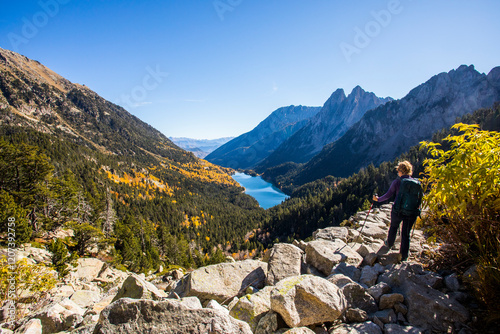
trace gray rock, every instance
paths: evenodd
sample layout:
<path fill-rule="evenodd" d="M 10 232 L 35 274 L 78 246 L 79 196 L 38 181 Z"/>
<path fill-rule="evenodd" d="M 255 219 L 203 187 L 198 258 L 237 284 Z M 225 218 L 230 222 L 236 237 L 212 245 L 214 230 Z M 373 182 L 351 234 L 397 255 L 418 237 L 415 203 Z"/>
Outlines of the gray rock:
<path fill-rule="evenodd" d="M 470 316 L 466 308 L 459 303 L 454 299 L 437 290 L 412 282 L 411 278 L 404 283 L 402 287 L 406 302 L 408 306 L 408 312 L 407 317 L 409 322 L 414 325 L 424 329 L 446 332 L 456 323 L 463 323 L 467 322 Z"/>
<path fill-rule="evenodd" d="M 353 280 L 353 281 L 358 282 L 360 278 L 361 274 L 361 270 L 355 266 L 351 265 L 349 265 L 343 262 L 335 266 L 332 270 L 330 274 L 343 274 L 347 276 Z"/>
<path fill-rule="evenodd" d="M 167 296 L 164 292 L 157 289 L 153 284 L 146 281 L 139 276 L 135 274 L 131 274 L 123 283 L 121 287 L 116 295 L 113 300 L 113 302 L 121 298 L 145 299 L 160 300 Z"/>
<path fill-rule="evenodd" d="M 301 249 L 301 250 L 305 252 L 305 251 L 307 244 L 307 243 L 302 240 L 298 241 L 294 239 L 293 243 L 292 244 L 297 247 Z"/>
<path fill-rule="evenodd" d="M 355 243 L 349 245 L 360 255 L 364 258 L 365 258 L 368 254 L 373 253 L 373 249 L 371 249 L 371 247 L 365 244 L 361 243 Z"/>
<path fill-rule="evenodd" d="M 365 256 L 364 255 L 363 263 L 364 265 L 373 266 L 376 262 L 378 258 L 378 255 L 375 253 L 370 253 Z"/>
<path fill-rule="evenodd" d="M 174 292 L 181 296 L 196 296 L 203 302 L 213 299 L 222 304 L 236 296 L 243 294 L 250 285 L 258 289 L 262 288 L 265 284 L 267 272 L 267 263 L 255 260 L 246 260 L 233 263 L 222 263 L 200 268 L 183 277 L 172 291 L 170 295 Z"/>
<path fill-rule="evenodd" d="M 178 299 L 172 300 L 171 303 L 176 304 L 182 305 L 184 307 L 188 309 L 194 309 L 192 310 L 198 309 L 202 309 L 203 307 L 200 300 L 196 297 L 192 296 L 193 297 L 185 297 Z"/>
<path fill-rule="evenodd" d="M 443 279 L 439 274 L 432 272 L 426 272 L 425 274 L 421 275 L 415 276 L 419 283 L 420 284 L 424 286 L 428 286 L 434 289 L 438 289 L 442 287 L 443 285 Z"/>
<path fill-rule="evenodd" d="M 229 310 L 221 305 L 216 301 L 214 300 L 210 300 L 212 301 L 209 301 L 206 307 L 207 308 L 221 311 L 229 315 Z"/>
<path fill-rule="evenodd" d="M 301 266 L 303 251 L 294 245 L 281 243 L 274 245 L 271 252 L 268 264 L 268 272 L 266 281 L 267 285 L 274 285 L 283 278 L 300 275 L 301 273 Z"/>
<path fill-rule="evenodd" d="M 378 303 L 380 299 L 380 297 L 384 294 L 386 294 L 391 292 L 391 288 L 388 283 L 383 282 L 381 282 L 369 288 L 367 291 Z"/>
<path fill-rule="evenodd" d="M 408 313 L 408 309 L 404 304 L 400 303 L 396 303 L 395 305 L 394 303 L 394 308 L 395 312 L 400 313 L 404 315 L 406 315 Z"/>
<path fill-rule="evenodd" d="M 277 331 L 278 327 L 278 317 L 277 313 L 271 311 L 267 313 L 260 319 L 260 320 L 255 331 L 255 334 L 273 334 Z"/>
<path fill-rule="evenodd" d="M 96 326 L 97 320 L 95 323 L 83 326 L 81 326 L 75 329 L 70 332 L 72 334 L 93 334 Z"/>
<path fill-rule="evenodd" d="M 56 298 L 68 298 L 75 293 L 75 289 L 70 285 L 64 285 L 57 287 L 52 290 L 51 291 L 52 295 Z"/>
<path fill-rule="evenodd" d="M 401 260 L 401 254 L 400 254 L 396 252 L 390 252 L 392 253 L 382 254 L 378 254 L 378 262 L 383 266 L 391 265 L 399 263 Z"/>
<path fill-rule="evenodd" d="M 474 286 L 475 285 L 476 285 L 479 280 L 479 276 L 478 272 L 477 267 L 478 266 L 474 265 L 470 267 L 463 273 L 462 278 L 463 282 L 467 283 Z"/>
<path fill-rule="evenodd" d="M 192 309 L 175 300 L 154 301 L 152 300 L 138 300 L 126 298 L 122 298 L 108 306 L 102 311 L 95 329 L 94 334 L 101 334 L 140 333 L 237 333 L 248 334 L 252 333 L 247 323 L 235 319 L 220 311 L 209 309 Z"/>
<path fill-rule="evenodd" d="M 455 292 L 459 290 L 460 288 L 460 284 L 457 276 L 454 272 L 454 274 L 449 275 L 444 278 L 444 282 L 446 287 L 450 290 Z"/>
<path fill-rule="evenodd" d="M 375 317 L 376 317 L 385 324 L 391 323 L 395 323 L 397 320 L 397 316 L 394 311 L 395 310 L 389 309 L 385 309 L 387 310 L 382 310 L 375 313 L 374 316 Z"/>
<path fill-rule="evenodd" d="M 380 310 L 388 309 L 392 309 L 396 303 L 403 303 L 404 299 L 403 295 L 398 293 L 395 293 L 391 294 L 385 294 L 380 297 L 379 306 Z"/>
<path fill-rule="evenodd" d="M 356 324 L 341 324 L 335 327 L 330 330 L 330 334 L 382 334 L 382 329 L 373 322 L 369 321 L 364 323 Z"/>
<path fill-rule="evenodd" d="M 386 324 L 384 327 L 384 334 L 422 334 L 423 332 L 422 330 L 417 327 L 409 326 L 403 326 L 396 324 Z"/>
<path fill-rule="evenodd" d="M 364 227 L 362 226 L 357 229 L 363 236 L 369 237 L 375 239 L 385 239 L 387 235 L 387 231 L 384 229 L 380 227 L 380 225 L 367 222 Z"/>
<path fill-rule="evenodd" d="M 386 283 L 403 294 L 408 310 L 407 318 L 411 324 L 417 326 L 423 330 L 431 330 L 443 332 L 447 332 L 454 323 L 465 323 L 469 318 L 469 313 L 465 308 L 453 298 L 431 287 L 427 282 L 436 282 L 440 280 L 433 280 L 434 275 L 424 271 L 420 265 L 415 265 L 407 263 L 394 266 L 391 270 L 380 275 L 378 281 Z"/>
<path fill-rule="evenodd" d="M 359 283 L 364 284 L 368 287 L 374 286 L 376 282 L 379 275 L 379 273 L 376 269 L 376 268 L 370 266 L 366 266 L 362 268 Z"/>
<path fill-rule="evenodd" d="M 271 294 L 272 286 L 268 286 L 253 295 L 246 295 L 240 298 L 238 302 L 231 308 L 230 314 L 233 318 L 247 322 L 250 326 L 254 333 L 261 319 L 271 308 L 271 302 L 270 298 Z"/>
<path fill-rule="evenodd" d="M 271 293 L 271 309 L 280 314 L 289 327 L 297 327 L 334 321 L 340 317 L 346 309 L 347 303 L 343 294 L 339 288 L 325 279 L 309 275 L 303 275 L 285 279 L 279 282 L 274 288 Z"/>
<path fill-rule="evenodd" d="M 70 329 L 70 328 L 74 327 L 83 321 L 84 310 L 72 301 L 67 298 L 57 303 L 53 303 L 48 306 L 34 315 L 33 318 L 40 319 L 44 333 L 53 333 Z"/>
<path fill-rule="evenodd" d="M 238 303 L 239 299 L 238 297 L 234 297 L 231 301 L 230 303 L 229 301 L 228 307 L 227 305 L 229 311 L 232 310 L 233 307 Z"/>
<path fill-rule="evenodd" d="M 351 323 L 354 322 L 360 323 L 365 322 L 368 320 L 368 315 L 366 311 L 356 308 L 350 308 L 346 311 L 346 315 L 347 321 Z"/>
<path fill-rule="evenodd" d="M 377 316 L 373 316 L 373 322 L 378 326 L 381 331 L 383 330 L 385 325 Z"/>
<path fill-rule="evenodd" d="M 374 298 L 360 285 L 356 283 L 351 283 L 342 287 L 341 289 L 348 303 L 348 307 L 353 308 L 358 308 L 363 310 L 369 313 L 373 313 L 377 311 L 378 307 Z"/>
<path fill-rule="evenodd" d="M 322 239 L 334 241 L 338 239 L 344 241 L 342 242 L 347 243 L 348 233 L 348 229 L 345 227 L 327 227 L 327 228 L 316 230 L 313 234 L 313 238 L 316 239 Z"/>
<path fill-rule="evenodd" d="M 17 329 L 15 333 L 24 334 L 42 334 L 42 321 L 41 323 L 40 319 L 37 319 L 33 318 L 35 319 L 31 319 L 21 327 L 22 328 Z M 4 329 L 0 329 L 0 333 L 4 334 Z"/>
<path fill-rule="evenodd" d="M 97 302 L 101 299 L 101 296 L 99 292 L 87 290 L 78 290 L 71 295 L 70 300 L 71 300 L 81 307 L 85 308 Z"/>
<path fill-rule="evenodd" d="M 347 244 L 340 240 L 331 241 L 320 239 L 319 240 L 315 240 L 308 243 L 306 249 L 306 261 L 321 271 L 326 275 L 330 274 L 333 267 L 339 263 L 344 262 L 350 265 L 359 266 L 364 259 L 356 252 L 350 248 Z"/>
<path fill-rule="evenodd" d="M 93 281 L 105 267 L 105 263 L 99 259 L 93 258 L 79 258 L 77 261 L 77 266 L 69 275 L 69 279 L 78 281 L 89 282 Z"/>
<path fill-rule="evenodd" d="M 315 240 L 308 243 L 306 249 L 306 262 L 319 270 L 326 275 L 330 274 L 333 267 L 337 264 L 341 262 L 343 258 L 340 254 L 335 253 L 335 250 L 339 247 L 343 247 L 341 246 L 346 244 L 341 241 L 333 241 L 325 240 L 319 239 L 321 240 Z"/>
<path fill-rule="evenodd" d="M 355 283 L 351 278 L 343 274 L 333 274 L 329 276 L 328 275 L 327 280 L 330 282 L 334 284 L 338 287 L 341 288 L 346 285 L 351 283 Z"/>
<path fill-rule="evenodd" d="M 282 329 L 278 330 L 275 334 L 316 334 L 315 332 L 307 327 L 296 327 L 298 328 L 286 329 Z"/>

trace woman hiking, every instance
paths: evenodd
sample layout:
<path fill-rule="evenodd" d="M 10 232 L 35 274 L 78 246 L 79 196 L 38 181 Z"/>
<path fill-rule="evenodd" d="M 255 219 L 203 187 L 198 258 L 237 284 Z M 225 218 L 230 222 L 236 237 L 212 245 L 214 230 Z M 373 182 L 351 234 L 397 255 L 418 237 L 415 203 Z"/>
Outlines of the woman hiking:
<path fill-rule="evenodd" d="M 403 161 L 398 163 L 397 170 L 399 177 L 393 181 L 387 193 L 380 197 L 373 195 L 373 201 L 382 202 L 391 199 L 395 194 L 396 198 L 391 211 L 391 222 L 388 234 L 387 239 L 384 243 L 389 249 L 394 245 L 398 229 L 402 221 L 400 254 L 401 256 L 401 261 L 406 261 L 408 257 L 410 245 L 410 236 L 411 230 L 420 212 L 419 207 L 421 202 L 422 194 L 421 186 L 419 181 L 411 177 L 413 168 L 409 161 Z M 404 183 L 404 190 L 401 190 L 402 183 Z"/>

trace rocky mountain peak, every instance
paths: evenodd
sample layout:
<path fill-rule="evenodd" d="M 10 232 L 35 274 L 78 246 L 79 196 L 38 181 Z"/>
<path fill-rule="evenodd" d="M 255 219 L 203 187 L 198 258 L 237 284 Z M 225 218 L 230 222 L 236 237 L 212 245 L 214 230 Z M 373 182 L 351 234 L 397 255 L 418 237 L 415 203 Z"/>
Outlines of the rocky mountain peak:
<path fill-rule="evenodd" d="M 0 71 L 7 71 L 15 76 L 20 71 L 22 71 L 23 75 L 27 75 L 30 79 L 40 84 L 44 83 L 56 88 L 63 92 L 67 92 L 75 86 L 68 80 L 59 75 L 43 65 L 39 62 L 28 58 L 24 56 L 14 52 L 0 48 Z"/>
<path fill-rule="evenodd" d="M 340 88 L 335 91 L 332 94 L 322 107 L 325 108 L 335 108 L 347 98 L 343 89 Z"/>
<path fill-rule="evenodd" d="M 498 88 L 500 88 L 500 66 L 497 66 L 490 71 L 487 76 L 488 81 L 494 86 Z"/>
<path fill-rule="evenodd" d="M 344 90 L 339 88 L 335 91 L 325 103 L 320 112 L 315 115 L 303 128 L 292 136 L 272 153 L 261 165 L 258 169 L 263 169 L 278 165 L 285 162 L 292 161 L 298 163 L 306 162 L 322 149 L 326 145 L 337 139 L 347 131 L 351 125 L 358 121 L 367 111 L 376 107 L 386 102 L 391 99 L 378 98 L 374 93 L 364 91 L 360 86 L 356 86 L 347 97 Z"/>

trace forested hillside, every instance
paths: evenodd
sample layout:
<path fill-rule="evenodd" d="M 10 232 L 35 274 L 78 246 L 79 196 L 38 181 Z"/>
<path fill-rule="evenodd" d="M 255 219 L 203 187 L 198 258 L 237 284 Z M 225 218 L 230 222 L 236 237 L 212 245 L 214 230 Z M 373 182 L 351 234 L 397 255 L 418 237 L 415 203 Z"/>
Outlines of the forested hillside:
<path fill-rule="evenodd" d="M 69 82 L 37 62 L 12 52 L 0 48 L 0 120 L 1 154 L 0 190 L 2 198 L 2 230 L 11 214 L 18 222 L 18 227 L 24 231 L 21 241 L 38 240 L 61 227 L 74 229 L 75 235 L 65 246 L 82 254 L 90 253 L 105 257 L 132 270 L 141 271 L 157 268 L 160 263 L 196 266 L 221 258 L 222 250 L 237 252 L 250 247 L 244 236 L 258 226 L 264 211 L 253 198 L 242 193 L 243 189 L 230 177 L 230 170 L 213 165 L 179 148 L 158 131 L 130 114 L 124 109 L 105 100 L 86 87 Z"/>

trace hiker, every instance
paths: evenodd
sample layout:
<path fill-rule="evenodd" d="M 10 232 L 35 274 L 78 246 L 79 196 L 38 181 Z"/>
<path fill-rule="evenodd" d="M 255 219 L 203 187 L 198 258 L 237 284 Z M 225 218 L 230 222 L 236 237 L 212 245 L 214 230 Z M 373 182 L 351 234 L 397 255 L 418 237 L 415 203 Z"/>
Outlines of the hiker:
<path fill-rule="evenodd" d="M 401 235 L 401 244 L 400 249 L 401 261 L 406 261 L 408 257 L 410 244 L 410 235 L 412 227 L 420 213 L 419 209 L 423 195 L 421 186 L 419 181 L 411 177 L 412 173 L 412 165 L 407 161 L 401 161 L 396 168 L 399 177 L 393 181 L 387 193 L 380 197 L 373 195 L 373 201 L 382 202 L 390 199 L 396 194 L 396 198 L 391 211 L 391 223 L 387 239 L 384 243 L 386 247 L 391 248 L 394 244 L 399 226 L 403 221 Z"/>

